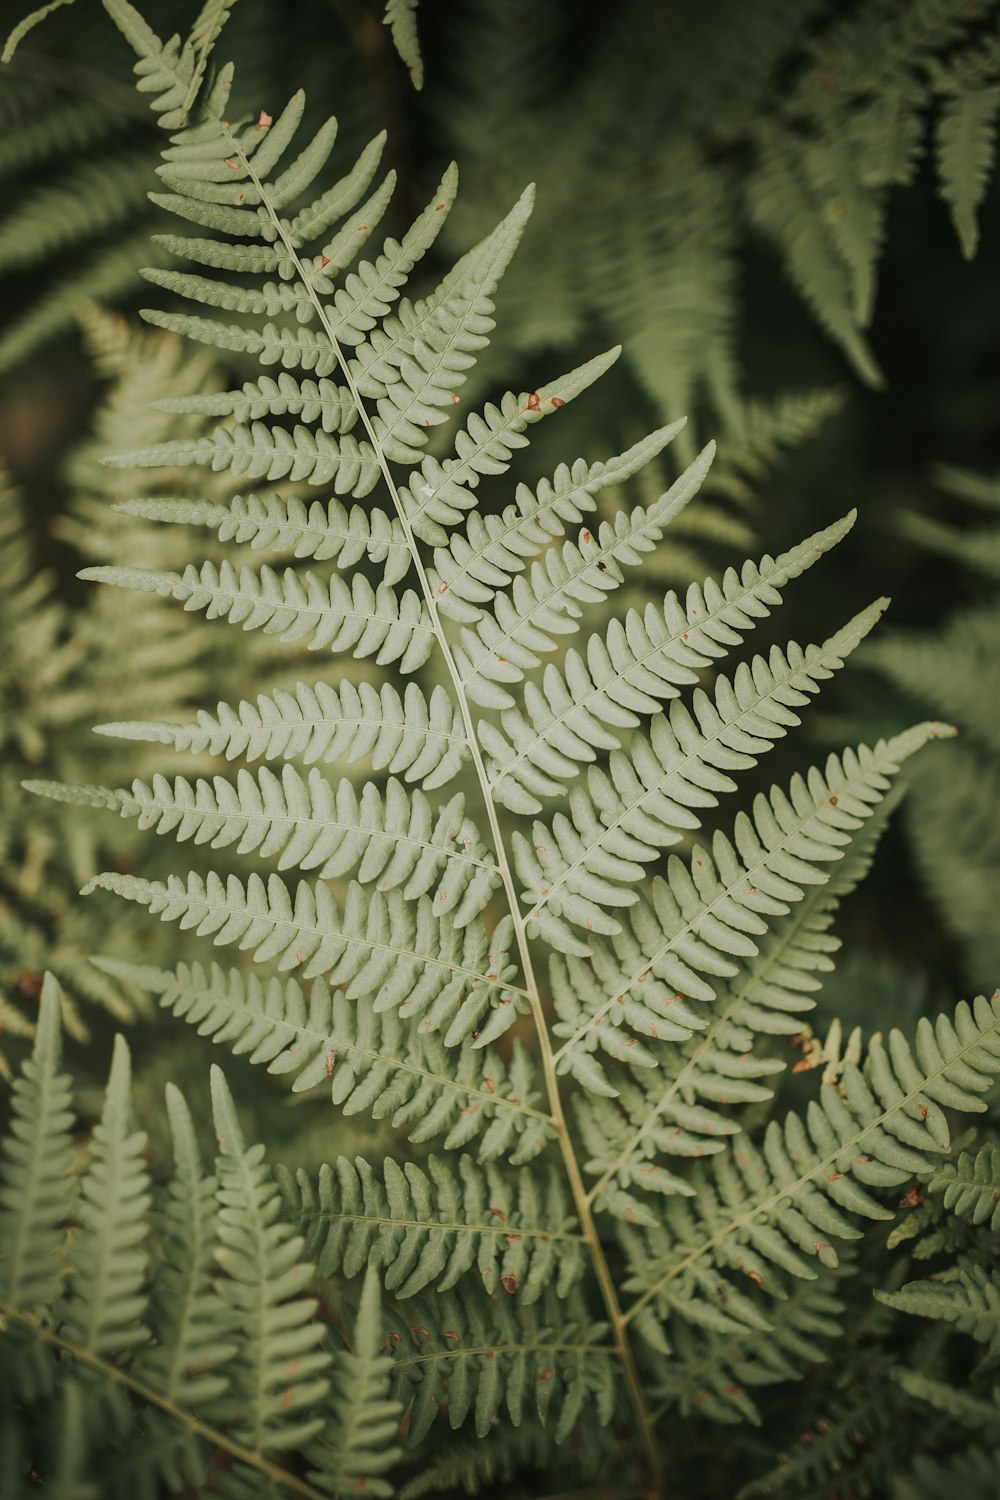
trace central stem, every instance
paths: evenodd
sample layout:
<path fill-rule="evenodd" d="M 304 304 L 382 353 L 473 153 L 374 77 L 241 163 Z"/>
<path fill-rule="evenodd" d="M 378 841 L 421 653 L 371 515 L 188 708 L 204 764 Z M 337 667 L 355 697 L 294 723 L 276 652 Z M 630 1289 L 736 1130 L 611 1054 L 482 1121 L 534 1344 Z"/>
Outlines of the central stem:
<path fill-rule="evenodd" d="M 316 293 L 284 225 L 270 203 L 261 180 L 233 134 L 220 118 L 214 119 L 253 182 L 273 226 L 297 272 L 331 346 L 377 460 L 407 542 L 436 638 L 454 689 L 492 837 L 498 867 L 513 923 L 516 943 L 540 1051 L 547 1100 L 580 1227 L 586 1241 L 622 1367 L 651 1483 L 659 1490 L 662 1486 L 658 1447 L 616 1288 L 597 1229 L 571 1138 L 559 1088 L 555 1059 L 524 921 L 505 844 L 463 683 L 438 611 L 436 599 L 407 514 L 372 421 L 326 310 Z"/>

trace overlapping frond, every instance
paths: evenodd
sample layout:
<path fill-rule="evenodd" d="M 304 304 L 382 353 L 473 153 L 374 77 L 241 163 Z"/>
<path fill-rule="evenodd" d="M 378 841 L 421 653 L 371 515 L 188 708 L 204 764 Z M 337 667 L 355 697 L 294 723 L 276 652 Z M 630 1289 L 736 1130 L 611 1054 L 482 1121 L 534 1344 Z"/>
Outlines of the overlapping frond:
<path fill-rule="evenodd" d="M 800 719 L 797 711 L 838 668 L 876 622 L 885 605 L 879 600 L 821 646 L 772 648 L 767 660 L 759 656 L 738 668 L 732 679 L 718 677 L 712 696 L 699 687 L 688 706 L 674 698 L 668 712 L 653 721 L 649 735 L 634 733 L 626 749 L 612 751 L 607 771 L 591 767 L 584 788 L 575 787 L 569 797 L 569 816 L 557 814 L 550 825 L 535 822 L 530 840 L 516 832 L 513 837 L 515 867 L 527 887 L 522 898 L 528 909 L 527 926 L 563 952 L 584 956 L 591 946 L 571 930 L 612 934 L 623 930 L 616 911 L 632 906 L 638 898 L 635 886 L 649 862 L 701 824 L 700 809 L 717 805 L 719 795 L 736 789 L 729 772 L 750 769 Z"/>
<path fill-rule="evenodd" d="M 477 1167 L 469 1156 L 461 1155 L 454 1171 L 444 1158 L 429 1156 L 425 1169 L 410 1161 L 401 1166 L 388 1157 L 379 1170 L 360 1157 L 353 1162 L 344 1157 L 321 1168 L 316 1185 L 304 1170 L 281 1175 L 289 1215 L 295 1215 L 309 1254 L 324 1275 L 356 1275 L 366 1264 L 382 1268 L 385 1288 L 403 1301 L 430 1286 L 446 1292 L 467 1274 L 479 1273 L 487 1292 L 519 1293 L 524 1304 L 534 1303 L 551 1283 L 562 1297 L 582 1278 L 586 1253 L 558 1173 L 520 1174 L 513 1182 L 493 1166 Z"/>
<path fill-rule="evenodd" d="M 683 1172 L 684 1160 L 722 1152 L 740 1128 L 731 1108 L 761 1103 L 774 1093 L 769 1081 L 786 1066 L 782 1058 L 754 1049 L 754 1039 L 795 1035 L 803 1025 L 802 1016 L 815 1006 L 822 975 L 830 972 L 839 941 L 828 932 L 840 902 L 865 875 L 895 799 L 891 792 L 869 815 L 822 883 L 807 886 L 801 899 L 759 939 L 757 954 L 738 960 L 737 974 L 727 979 L 712 975 L 716 998 L 703 1029 L 654 1050 L 656 1066 L 631 1075 L 605 1067 L 602 1080 L 618 1097 L 592 1092 L 578 1094 L 575 1103 L 582 1139 L 589 1155 L 584 1168 L 596 1177 L 591 1193 L 596 1207 L 631 1222 L 653 1226 L 657 1208 L 646 1195 L 688 1191 Z M 664 1159 L 677 1158 L 674 1169 Z M 614 1023 L 613 1008 L 606 1021 Z"/>
<path fill-rule="evenodd" d="M 103 1109 L 75 1198 L 76 1169 L 67 1081 L 59 1072 L 59 994 L 51 977 L 46 984 L 32 1058 L 15 1090 L 16 1117 L 4 1143 L 3 1195 L 0 1199 L 0 1278 L 4 1335 L 0 1342 L 0 1385 L 19 1399 L 14 1452 L 56 1486 L 72 1480 L 80 1493 L 99 1479 L 151 1493 L 162 1485 L 203 1487 L 212 1451 L 226 1451 L 232 1464 L 226 1494 L 280 1494 L 295 1478 L 268 1456 L 303 1447 L 323 1431 L 309 1458 L 320 1466 L 314 1480 L 324 1493 L 342 1495 L 344 1475 L 361 1476 L 355 1461 L 373 1435 L 375 1407 L 348 1420 L 344 1392 L 363 1374 L 371 1398 L 379 1397 L 376 1449 L 395 1432 L 400 1409 L 388 1399 L 389 1361 L 378 1353 L 378 1283 L 370 1276 L 364 1295 L 356 1349 L 331 1358 L 337 1393 L 328 1412 L 322 1410 L 331 1360 L 315 1299 L 302 1295 L 313 1268 L 299 1259 L 304 1243 L 281 1217 L 281 1197 L 260 1146 L 245 1147 L 231 1098 L 218 1069 L 212 1074 L 218 1158 L 214 1175 L 204 1175 L 190 1118 L 177 1090 L 168 1093 L 175 1172 L 165 1189 L 153 1185 L 144 1159 L 146 1137 L 132 1129 L 128 1050 L 118 1037 Z M 162 1218 L 166 1230 L 151 1291 L 149 1229 Z M 110 1410 L 116 1439 L 111 1450 L 103 1439 Z M 68 1258 L 73 1272 L 64 1284 L 63 1269 Z"/>
<path fill-rule="evenodd" d="M 598 749 L 611 750 L 619 746 L 617 731 L 638 726 L 641 714 L 651 714 L 698 679 L 697 672 L 719 660 L 780 602 L 780 589 L 843 537 L 854 521 L 853 514 L 780 556 L 726 570 L 720 585 L 711 579 L 689 587 L 683 606 L 673 590 L 667 595 L 661 609 L 629 610 L 624 621 L 612 620 L 606 632 L 590 635 L 584 653 L 570 647 L 560 667 L 548 665 L 539 685 L 529 682 L 524 689 L 524 712 L 515 706 L 501 714 L 501 729 L 484 720 L 479 728 L 488 759 L 492 796 L 518 814 L 540 811 L 538 796 L 561 794 L 582 763 L 594 761 Z"/>
<path fill-rule="evenodd" d="M 895 1187 L 928 1168 L 949 1143 L 949 1130 L 943 1109 L 977 1112 L 985 1107 L 981 1097 L 1000 1068 L 1000 997 L 960 1004 L 953 1017 L 920 1020 L 913 1048 L 896 1029 L 884 1041 L 873 1037 L 863 1068 L 846 1063 L 838 1086 L 825 1084 L 803 1118 L 793 1113 L 769 1123 L 760 1148 L 746 1140 L 690 1174 L 691 1197 L 667 1199 L 660 1228 L 625 1232 L 632 1262 L 628 1288 L 638 1294 L 629 1316 L 654 1308 L 660 1319 L 698 1320 L 723 1286 L 729 1318 L 764 1329 L 770 1325 L 769 1300 L 786 1276 L 812 1278 L 815 1264 L 837 1265 L 835 1240 L 859 1237 L 856 1220 L 892 1218 L 873 1190 Z"/>
<path fill-rule="evenodd" d="M 377 1120 L 386 1119 L 416 1143 L 443 1135 L 446 1150 L 459 1150 L 472 1144 L 481 1163 L 509 1156 L 516 1164 L 531 1160 L 553 1136 L 552 1121 L 539 1106 L 540 1094 L 534 1065 L 521 1041 L 515 1039 L 507 1060 L 490 1047 L 446 1050 L 439 1035 L 422 1026 L 418 1017 L 402 1022 L 397 1013 L 360 1006 L 321 980 L 314 981 L 307 994 L 295 979 L 263 979 L 237 971 L 183 964 L 171 972 L 100 958 L 99 966 L 157 995 L 161 1004 L 204 1034 L 273 1073 L 287 1076 L 295 1093 L 324 1086 L 345 1115 L 367 1113 Z"/>
<path fill-rule="evenodd" d="M 253 852 L 276 859 L 276 868 L 312 871 L 323 880 L 355 872 L 361 885 L 374 884 L 379 891 L 399 890 L 407 901 L 430 895 L 438 916 L 449 915 L 458 928 L 480 914 L 500 880 L 496 864 L 465 812 L 465 797 L 459 793 L 437 808 L 418 790 L 409 793 L 397 779 L 390 778 L 383 793 L 369 781 L 359 795 L 353 783 L 345 779 L 332 786 L 315 767 L 305 778 L 287 764 L 279 777 L 265 767 L 256 776 L 242 769 L 234 781 L 154 777 L 152 785 L 136 780 L 129 791 L 28 781 L 27 789 L 63 801 L 106 808 L 139 820 L 139 826 L 217 849 L 235 845 L 239 854 Z"/>
<path fill-rule="evenodd" d="M 280 969 L 300 968 L 306 978 L 324 975 L 332 985 L 343 984 L 349 999 L 366 998 L 378 1013 L 395 1007 L 403 1018 L 418 1015 L 430 1029 L 445 1029 L 445 1043 L 453 1046 L 475 1031 L 483 1046 L 514 1024 L 524 993 L 510 983 L 515 970 L 508 953 L 512 938 L 511 919 L 503 919 L 491 936 L 478 919 L 459 928 L 451 918 L 439 916 L 428 896 L 409 904 L 398 891 L 370 892 L 352 880 L 342 906 L 326 883 L 299 881 L 293 891 L 277 875 L 221 878 L 211 870 L 206 877 L 194 872 L 162 882 L 108 872 L 94 878 L 84 890 L 106 889 L 144 906 L 163 919 L 212 937 L 216 945 L 232 943 L 252 952 L 256 962 L 275 959 Z"/>
<path fill-rule="evenodd" d="M 690 1002 L 719 1002 L 718 981 L 734 983 L 742 964 L 761 955 L 761 940 L 771 927 L 779 941 L 786 935 L 782 920 L 811 887 L 825 884 L 829 864 L 842 858 L 856 832 L 881 802 L 900 763 L 943 727 L 926 723 L 891 741 L 829 757 L 825 767 L 794 778 L 787 793 L 776 787 L 754 799 L 753 815 L 739 814 L 731 838 L 717 831 L 710 851 L 698 845 L 687 863 L 672 855 L 665 877 L 655 877 L 649 898 L 630 908 L 612 942 L 592 941 L 586 963 L 580 955 L 553 955 L 550 973 L 559 1019 L 554 1032 L 567 1038 L 557 1053 L 557 1065 L 600 1093 L 615 1093 L 594 1053 L 601 1051 L 634 1065 L 654 1067 L 656 1059 L 643 1040 L 682 1042 L 711 1024 Z"/>
<path fill-rule="evenodd" d="M 408 1302 L 397 1312 L 386 1309 L 393 1362 L 392 1392 L 408 1411 L 408 1441 L 415 1444 L 443 1414 L 455 1430 L 468 1420 L 480 1438 L 486 1435 L 502 1413 L 514 1426 L 536 1414 L 550 1428 L 557 1443 L 564 1442 L 584 1420 L 607 1424 L 614 1415 L 619 1389 L 613 1346 L 607 1342 L 607 1326 L 592 1318 L 579 1292 L 560 1300 L 551 1290 L 528 1307 L 516 1293 L 484 1298 L 480 1287 L 461 1288 Z"/>

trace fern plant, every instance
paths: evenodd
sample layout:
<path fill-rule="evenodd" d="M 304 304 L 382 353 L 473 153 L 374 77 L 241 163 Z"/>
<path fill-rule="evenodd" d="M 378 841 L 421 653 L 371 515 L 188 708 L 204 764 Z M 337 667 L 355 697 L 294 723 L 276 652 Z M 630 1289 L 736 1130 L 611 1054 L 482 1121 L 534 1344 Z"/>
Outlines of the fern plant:
<path fill-rule="evenodd" d="M 101 1114 L 84 1168 L 77 1166 L 70 1080 L 60 1070 L 60 999 L 54 979 L 45 977 L 32 1056 L 14 1087 L 13 1123 L 4 1144 L 0 1204 L 0 1383 L 4 1391 L 3 1493 L 26 1496 L 38 1476 L 25 1477 L 25 1459 L 38 1458 L 46 1481 L 57 1493 L 90 1493 L 98 1475 L 117 1493 L 133 1487 L 176 1489 L 179 1475 L 200 1486 L 208 1482 L 211 1455 L 223 1455 L 228 1466 L 210 1488 L 233 1497 L 285 1493 L 291 1477 L 273 1456 L 301 1447 L 312 1469 L 292 1487 L 303 1496 L 389 1493 L 379 1476 L 392 1462 L 400 1409 L 388 1394 L 389 1359 L 380 1350 L 379 1291 L 374 1271 L 366 1275 L 348 1346 L 332 1351 L 329 1330 L 306 1291 L 310 1266 L 301 1260 L 302 1242 L 281 1215 L 278 1186 L 259 1146 L 247 1146 L 223 1075 L 213 1069 L 212 1104 L 218 1151 L 213 1172 L 206 1172 L 192 1119 L 181 1093 L 171 1086 L 165 1096 L 174 1151 L 170 1180 L 154 1185 L 144 1158 L 145 1134 L 132 1125 L 129 1047 L 118 1037 Z M 323 1398 L 328 1416 L 318 1421 L 312 1414 Z M 161 1231 L 153 1253 L 152 1224 Z"/>
<path fill-rule="evenodd" d="M 125 503 L 132 515 L 278 546 L 312 568 L 209 559 L 172 568 L 99 565 L 83 575 L 309 646 L 333 677 L 170 720 L 105 723 L 104 734 L 218 760 L 216 774 L 138 776 L 129 786 L 34 785 L 61 800 L 103 807 L 162 835 L 234 854 L 162 880 L 110 870 L 89 883 L 253 958 L 256 967 L 99 963 L 103 971 L 145 987 L 198 1030 L 349 1111 L 384 1119 L 443 1154 L 374 1162 L 340 1156 L 318 1174 L 281 1174 L 283 1211 L 226 1106 L 218 1107 L 222 1323 L 198 1312 L 197 1388 L 225 1414 L 209 1436 L 273 1487 L 365 1490 L 379 1470 L 351 1458 L 352 1413 L 377 1414 L 379 1465 L 399 1442 L 415 1486 L 466 1483 L 531 1464 L 605 1493 L 663 1493 L 678 1403 L 755 1421 L 759 1405 L 738 1376 L 751 1347 L 780 1329 L 757 1371 L 760 1386 L 801 1375 L 817 1325 L 832 1340 L 858 1226 L 892 1216 L 883 1199 L 948 1150 L 948 1111 L 977 1112 L 1000 1064 L 1000 997 L 848 1050 L 802 1110 L 775 1109 L 765 1129 L 741 1132 L 747 1106 L 764 1105 L 837 943 L 828 931 L 838 903 L 866 871 L 907 757 L 948 728 L 933 722 L 832 756 L 726 814 L 723 806 L 878 621 L 881 599 L 816 645 L 775 644 L 722 670 L 795 581 L 843 538 L 854 517 L 587 631 L 594 606 L 607 604 L 698 491 L 713 457 L 709 446 L 661 496 L 598 519 L 598 495 L 618 492 L 680 432 L 675 422 L 609 459 L 563 463 L 493 514 L 476 503 L 536 432 L 608 370 L 618 350 L 462 416 L 447 451 L 428 440 L 454 411 L 493 326 L 493 294 L 530 214 L 531 192 L 425 296 L 411 302 L 406 282 L 442 228 L 456 190 L 452 169 L 405 235 L 360 258 L 388 200 L 374 141 L 332 186 L 322 187 L 336 123 L 298 141 L 305 100 L 230 117 L 228 66 L 202 81 L 197 49 L 160 39 L 127 0 L 104 5 L 136 52 L 139 86 L 171 134 L 155 201 L 199 229 L 163 246 L 215 274 L 152 271 L 156 286 L 203 311 L 149 310 L 148 321 L 264 366 L 240 385 L 165 403 L 204 428 L 117 455 L 111 463 L 316 486 L 323 500 L 263 492 L 226 499 L 159 496 Z M 119 1350 L 142 1303 L 141 1266 L 107 1314 L 86 1295 L 111 1198 L 124 1200 L 105 1250 L 129 1241 L 145 1190 L 119 1066 L 98 1148 L 115 1159 L 85 1195 L 76 1305 L 67 1321 L 66 1358 Z M 329 1394 L 298 1266 L 305 1247 L 340 1322 L 353 1323 L 347 1283 L 369 1268 L 357 1316 L 355 1358 Z M 259 1370 L 272 1353 L 259 1325 L 263 1287 L 303 1363 L 285 1408 Z M 235 1327 L 256 1362 L 216 1393 L 217 1341 Z M 386 1358 L 366 1377 L 373 1351 L 372 1267 L 385 1279 Z M 206 1490 L 231 1484 L 170 1451 L 176 1473 Z M 187 1367 L 157 1323 L 155 1369 Z M 78 1404 L 64 1416 L 69 1434 L 85 1430 Z M 334 763 L 367 768 L 362 789 Z"/>
<path fill-rule="evenodd" d="M 999 742 L 997 654 L 1000 643 L 1000 601 L 995 584 L 1000 575 L 1000 530 L 993 516 L 1000 502 L 1000 485 L 985 476 L 944 467 L 937 477 L 947 496 L 985 513 L 985 522 L 961 513 L 962 526 L 949 526 L 928 517 L 907 517 L 903 535 L 938 558 L 953 560 L 969 576 L 974 596 L 934 628 L 896 630 L 866 649 L 867 660 L 911 703 L 932 699 L 953 718 L 962 735 L 946 775 L 922 757 L 912 771 L 921 815 L 906 818 L 908 838 L 920 877 L 961 954 L 963 972 L 971 984 L 989 983 L 1000 970 L 1000 944 L 995 916 L 1000 895 L 1000 825 L 996 812 L 996 752 Z"/>

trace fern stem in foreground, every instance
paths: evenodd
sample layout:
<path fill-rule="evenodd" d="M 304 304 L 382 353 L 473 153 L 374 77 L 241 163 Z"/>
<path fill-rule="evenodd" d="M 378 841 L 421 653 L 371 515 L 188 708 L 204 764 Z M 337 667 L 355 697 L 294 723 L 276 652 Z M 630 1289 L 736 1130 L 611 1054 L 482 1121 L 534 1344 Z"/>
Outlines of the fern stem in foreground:
<path fill-rule="evenodd" d="M 109 1381 L 119 1384 L 145 1402 L 163 1411 L 189 1430 L 194 1432 L 241 1463 L 258 1471 L 276 1483 L 305 1500 L 329 1500 L 329 1496 L 262 1455 L 247 1448 L 221 1431 L 202 1421 L 186 1409 L 134 1377 L 129 1370 L 88 1350 L 69 1342 L 24 1313 L 0 1302 L 0 1327 L 6 1324 L 16 1324 L 51 1347 L 96 1371 Z"/>
<path fill-rule="evenodd" d="M 497 862 L 514 927 L 517 948 L 539 1046 L 548 1101 L 576 1211 L 613 1333 L 651 1482 L 657 1493 L 662 1487 L 662 1472 L 653 1428 L 615 1284 L 596 1228 L 561 1100 L 553 1050 L 509 860 L 462 678 L 440 619 L 435 596 L 408 517 L 372 421 L 325 309 L 317 294 L 254 166 L 225 122 L 213 114 L 213 121 L 229 142 L 233 158 L 239 160 L 260 196 L 259 200 L 298 275 L 331 346 L 378 462 L 386 486 L 404 532 L 441 654 L 453 684 L 491 833 Z"/>

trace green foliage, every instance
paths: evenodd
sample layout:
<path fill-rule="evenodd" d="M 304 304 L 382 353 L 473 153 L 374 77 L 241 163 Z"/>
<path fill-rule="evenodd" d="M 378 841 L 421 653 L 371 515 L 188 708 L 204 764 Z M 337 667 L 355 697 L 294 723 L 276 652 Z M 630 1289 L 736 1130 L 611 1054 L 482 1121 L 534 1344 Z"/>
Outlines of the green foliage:
<path fill-rule="evenodd" d="M 391 1463 L 401 1407 L 388 1395 L 390 1361 L 379 1350 L 379 1291 L 374 1272 L 365 1277 L 351 1347 L 330 1353 L 315 1299 L 302 1295 L 311 1276 L 301 1241 L 281 1217 L 278 1188 L 260 1146 L 246 1147 L 229 1091 L 218 1069 L 211 1080 L 218 1154 L 213 1175 L 205 1175 L 192 1122 L 179 1090 L 167 1092 L 175 1164 L 169 1181 L 154 1188 L 144 1159 L 146 1135 L 132 1128 L 129 1048 L 118 1036 L 104 1103 L 82 1175 L 75 1166 L 69 1080 L 60 1072 L 59 995 L 54 979 L 46 978 L 33 1054 L 14 1090 L 14 1125 L 5 1142 L 0 1211 L 0 1271 L 3 1281 L 0 1383 L 19 1414 L 45 1479 L 81 1494 L 113 1464 L 116 1484 L 207 1483 L 211 1450 L 224 1450 L 235 1466 L 226 1476 L 225 1494 L 273 1493 L 284 1484 L 305 1495 L 388 1494 L 378 1475 Z M 271 1458 L 304 1448 L 311 1466 L 308 1486 Z M 155 1283 L 151 1278 L 151 1226 L 163 1220 Z M 104 1411 L 112 1415 L 115 1436 L 111 1455 L 100 1441 Z M 15 1477 L 11 1495 L 27 1494 L 36 1474 Z"/>
<path fill-rule="evenodd" d="M 595 29 L 613 45 L 607 72 L 587 78 L 572 155 L 584 162 L 621 118 L 623 170 L 581 213 L 579 276 L 540 262 L 533 189 L 500 190 L 533 129 L 562 118 L 559 80 L 529 126 L 517 117 L 533 70 L 503 96 L 502 133 L 481 64 L 470 154 L 488 167 L 463 208 L 451 166 L 422 208 L 394 209 L 395 167 L 376 182 L 386 137 L 339 144 L 337 119 L 313 115 L 305 88 L 264 109 L 213 51 L 254 8 L 208 0 L 191 28 L 163 40 L 128 0 L 105 0 L 165 139 L 154 205 L 198 231 L 159 234 L 143 340 L 91 312 L 84 323 L 116 391 L 67 467 L 75 498 L 54 528 L 96 584 L 77 624 L 47 590 L 15 513 L 3 561 L 10 788 L 34 793 L 49 829 L 77 829 L 62 861 L 92 901 L 97 991 L 154 996 L 165 1018 L 130 1047 L 117 1036 L 106 1089 L 81 1090 L 78 1126 L 60 1057 L 60 945 L 1 912 L 12 959 L 51 946 L 38 1012 L 8 1008 L 34 1049 L 13 1088 L 0 1172 L 0 1480 L 18 1497 L 40 1478 L 57 1494 L 375 1495 L 559 1483 L 567 1495 L 934 1493 L 960 1424 L 969 1483 L 978 1489 L 998 1446 L 995 1080 L 1000 1071 L 1000 994 L 814 1034 L 808 1021 L 839 946 L 831 923 L 870 867 L 912 758 L 918 793 L 927 744 L 955 731 L 934 719 L 805 761 L 805 713 L 857 648 L 990 745 L 991 604 L 927 647 L 863 645 L 888 603 L 839 602 L 831 625 L 776 630 L 852 529 L 854 512 L 788 546 L 714 568 L 719 542 L 744 545 L 751 492 L 781 447 L 811 430 L 833 405 L 828 392 L 751 405 L 738 395 L 734 326 L 736 249 L 750 227 L 778 244 L 794 283 L 867 380 L 881 378 L 867 342 L 890 188 L 910 181 L 932 116 L 943 192 L 968 252 L 985 194 L 997 63 L 984 19 L 952 4 L 732 8 L 724 41 L 683 6 L 705 58 L 663 125 L 662 162 L 647 173 L 620 92 L 627 50 L 650 20 L 637 5 Z M 605 317 L 632 335 L 614 441 L 586 430 L 622 350 L 575 357 L 556 380 L 496 383 L 497 372 Z M 526 58 L 515 8 L 470 8 L 457 33 L 505 77 Z M 203 1038 L 241 1058 L 236 1097 L 212 1069 L 213 1167 L 204 1167 L 188 1072 Z M 10 236 L 52 253 L 80 228 L 50 183 Z M 942 841 L 927 861 L 961 911 L 961 841 L 919 796 L 912 822 Z M 565 214 L 579 188 L 561 149 L 540 162 L 548 213 Z M 39 880 L 28 815 L 17 814 L 4 867 Z M 714 408 L 727 441 L 696 451 L 679 407 Z M 995 539 L 930 536 L 956 559 L 975 548 L 994 577 Z M 385 16 L 416 76 L 414 5 Z M 547 308 L 529 338 L 517 295 L 527 274 Z M 634 378 L 667 423 L 641 436 Z M 482 194 L 506 215 L 486 234 L 469 232 Z M 367 11 L 352 19 L 373 55 L 387 34 Z M 195 938 L 229 950 L 226 967 L 186 954 Z M 963 759 L 942 747 L 937 775 L 959 789 Z M 100 175 L 103 123 L 78 128 Z M 242 1121 L 252 1106 L 269 1145 L 247 1145 Z M 968 1381 L 955 1379 L 963 1339 L 979 1347 Z M 12 155 L 18 171 L 49 149 L 36 138 Z M 78 725 L 100 713 L 100 739 L 78 748 Z M 542 16 L 537 35 L 554 48 L 563 22 Z M 953 1143 L 954 1114 L 984 1121 Z M 578 441 L 611 457 L 567 459 Z M 944 1262 L 927 1282 L 910 1265 Z"/>
<path fill-rule="evenodd" d="M 997 671 L 1000 648 L 1000 598 L 995 587 L 1000 571 L 1000 528 L 990 515 L 1000 504 L 997 482 L 960 470 L 940 470 L 940 481 L 948 494 L 987 510 L 987 521 L 960 529 L 923 517 L 912 517 L 905 530 L 914 542 L 986 579 L 987 587 L 935 628 L 898 630 L 866 648 L 866 658 L 912 701 L 930 702 L 954 720 L 962 737 L 945 775 L 923 758 L 913 770 L 920 815 L 906 818 L 915 861 L 929 893 L 961 948 L 964 969 L 972 984 L 992 984 L 1000 970 L 1000 939 L 994 917 L 1000 897 L 1000 830 L 995 793 L 997 782 L 996 756 L 1000 738 L 996 709 L 1000 687 Z"/>

